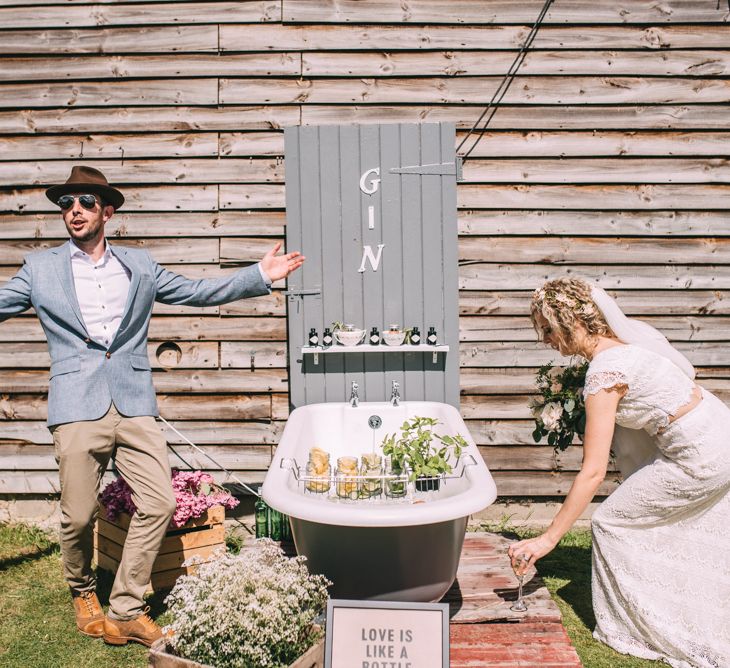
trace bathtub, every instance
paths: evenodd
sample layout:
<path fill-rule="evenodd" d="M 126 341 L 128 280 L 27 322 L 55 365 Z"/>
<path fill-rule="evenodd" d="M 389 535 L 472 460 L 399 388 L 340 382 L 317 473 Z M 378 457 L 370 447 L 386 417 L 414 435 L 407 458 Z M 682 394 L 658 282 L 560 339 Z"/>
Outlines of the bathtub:
<path fill-rule="evenodd" d="M 397 407 L 389 403 L 363 402 L 356 408 L 344 403 L 313 404 L 297 408 L 290 416 L 263 485 L 262 496 L 269 506 L 289 516 L 297 553 L 307 557 L 310 572 L 323 574 L 331 580 L 330 596 L 337 598 L 436 602 L 448 591 L 455 578 L 469 515 L 489 506 L 496 499 L 496 486 L 459 413 L 453 406 L 441 403 L 404 401 Z M 310 448 L 317 446 L 329 452 L 333 468 L 339 456 L 381 452 L 379 446 L 386 434 L 398 433 L 404 420 L 417 416 L 437 418 L 440 423 L 433 430 L 442 435 L 462 434 L 468 444 L 454 473 L 442 481 L 439 492 L 415 492 L 411 483 L 407 499 L 343 500 L 326 495 L 307 492 L 301 480 Z"/>

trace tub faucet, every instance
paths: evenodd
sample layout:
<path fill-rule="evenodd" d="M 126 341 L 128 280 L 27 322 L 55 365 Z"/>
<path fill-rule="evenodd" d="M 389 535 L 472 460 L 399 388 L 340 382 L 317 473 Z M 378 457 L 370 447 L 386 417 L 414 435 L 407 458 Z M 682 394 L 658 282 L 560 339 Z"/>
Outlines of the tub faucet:
<path fill-rule="evenodd" d="M 350 404 L 353 407 L 358 407 L 359 402 L 358 389 L 358 382 L 353 381 L 351 385 Z"/>
<path fill-rule="evenodd" d="M 393 406 L 399 406 L 400 397 L 399 386 L 398 381 L 392 381 L 392 389 L 390 401 Z"/>

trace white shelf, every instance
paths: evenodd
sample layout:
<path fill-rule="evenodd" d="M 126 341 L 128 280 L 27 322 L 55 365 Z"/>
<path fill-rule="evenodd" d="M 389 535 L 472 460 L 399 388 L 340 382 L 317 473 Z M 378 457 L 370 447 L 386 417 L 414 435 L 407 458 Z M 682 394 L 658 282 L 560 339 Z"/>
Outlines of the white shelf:
<path fill-rule="evenodd" d="M 301 348 L 301 353 L 308 354 L 348 353 L 352 352 L 361 353 L 409 352 L 449 352 L 449 345 L 435 345 L 423 344 L 415 345 L 405 344 L 396 346 L 382 345 L 375 346 L 367 344 L 362 344 L 354 346 L 333 345 L 326 348 L 318 346 L 306 346 Z"/>
<path fill-rule="evenodd" d="M 382 345 L 375 346 L 365 343 L 354 346 L 347 346 L 334 344 L 330 347 L 310 346 L 305 346 L 300 349 L 302 354 L 310 354 L 314 355 L 314 365 L 319 364 L 319 354 L 346 353 L 386 353 L 399 352 L 432 353 L 432 363 L 437 363 L 437 357 L 438 353 L 445 353 L 449 351 L 449 345 L 435 345 L 423 344 L 415 345 L 405 344 L 396 346 Z"/>

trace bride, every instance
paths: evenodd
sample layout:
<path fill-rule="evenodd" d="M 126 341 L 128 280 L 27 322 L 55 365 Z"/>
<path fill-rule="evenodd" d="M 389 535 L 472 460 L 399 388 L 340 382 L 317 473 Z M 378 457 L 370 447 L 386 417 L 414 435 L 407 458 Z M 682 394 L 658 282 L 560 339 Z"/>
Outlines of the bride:
<path fill-rule="evenodd" d="M 513 544 L 508 552 L 519 573 L 552 550 L 588 505 L 606 474 L 612 443 L 625 481 L 592 514 L 592 594 L 596 623 L 594 637 L 620 652 L 648 659 L 662 659 L 676 668 L 697 667 L 727 668 L 730 664 L 730 409 L 709 392 L 694 383 L 694 367 L 653 326 L 627 318 L 603 290 L 578 279 L 554 279 L 534 293 L 530 317 L 543 340 L 564 355 L 581 355 L 590 361 L 584 389 L 586 418 L 582 466 L 559 512 L 543 535 Z"/>

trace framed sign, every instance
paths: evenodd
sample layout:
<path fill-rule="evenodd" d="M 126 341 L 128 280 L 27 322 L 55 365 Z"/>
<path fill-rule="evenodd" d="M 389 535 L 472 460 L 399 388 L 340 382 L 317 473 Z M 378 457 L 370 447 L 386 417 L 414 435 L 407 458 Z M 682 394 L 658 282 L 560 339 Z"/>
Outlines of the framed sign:
<path fill-rule="evenodd" d="M 327 609 L 325 656 L 325 668 L 449 668 L 449 605 L 445 603 L 420 603 L 329 599 Z"/>

